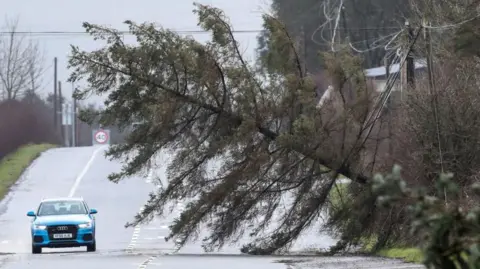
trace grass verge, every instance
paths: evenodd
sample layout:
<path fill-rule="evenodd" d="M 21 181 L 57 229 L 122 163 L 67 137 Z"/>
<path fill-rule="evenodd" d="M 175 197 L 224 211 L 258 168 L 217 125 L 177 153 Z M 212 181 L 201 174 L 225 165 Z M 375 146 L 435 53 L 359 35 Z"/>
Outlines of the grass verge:
<path fill-rule="evenodd" d="M 382 257 L 390 258 L 401 259 L 407 262 L 410 262 L 420 264 L 423 262 L 424 256 L 421 250 L 417 248 L 391 248 L 389 249 L 385 249 L 381 250 L 376 253 L 375 254 Z"/>
<path fill-rule="evenodd" d="M 30 144 L 21 147 L 14 152 L 8 155 L 1 160 L 0 161 L 0 200 L 2 200 L 8 192 L 11 186 L 18 180 L 25 169 L 43 152 L 57 146 L 50 144 Z"/>

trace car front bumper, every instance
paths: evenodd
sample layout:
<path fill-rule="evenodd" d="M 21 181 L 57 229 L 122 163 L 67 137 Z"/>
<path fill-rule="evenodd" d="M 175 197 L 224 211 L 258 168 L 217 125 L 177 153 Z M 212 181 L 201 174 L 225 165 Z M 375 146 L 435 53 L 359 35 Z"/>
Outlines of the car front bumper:
<path fill-rule="evenodd" d="M 87 246 L 93 244 L 95 239 L 95 234 L 93 228 L 79 228 L 75 238 L 63 239 L 51 239 L 48 234 L 47 230 L 32 230 L 32 245 L 36 247 L 58 248 L 75 247 Z"/>

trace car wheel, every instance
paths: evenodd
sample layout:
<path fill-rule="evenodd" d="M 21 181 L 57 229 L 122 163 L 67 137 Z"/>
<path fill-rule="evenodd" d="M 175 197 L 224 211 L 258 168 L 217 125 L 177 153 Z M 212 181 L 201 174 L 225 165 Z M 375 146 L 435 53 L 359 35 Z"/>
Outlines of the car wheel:
<path fill-rule="evenodd" d="M 38 254 L 42 253 L 42 249 L 41 247 L 33 246 L 32 244 L 32 253 L 34 254 Z"/>
<path fill-rule="evenodd" d="M 87 246 L 87 252 L 95 252 L 96 250 L 96 240 L 94 240 L 93 243 Z"/>

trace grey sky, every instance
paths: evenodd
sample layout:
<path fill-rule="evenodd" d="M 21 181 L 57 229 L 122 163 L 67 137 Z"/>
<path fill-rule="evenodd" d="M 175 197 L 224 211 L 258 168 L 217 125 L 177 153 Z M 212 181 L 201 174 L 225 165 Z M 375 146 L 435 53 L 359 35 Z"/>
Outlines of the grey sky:
<path fill-rule="evenodd" d="M 23 0 L 21 1 L 4 1 L 0 15 L 12 18 L 19 15 L 19 31 L 83 31 L 81 24 L 85 21 L 98 24 L 107 25 L 120 29 L 126 29 L 122 22 L 128 19 L 137 22 L 154 22 L 175 30 L 198 30 L 196 16 L 192 13 L 194 1 L 188 0 L 139 0 L 135 1 L 119 0 L 84 0 L 80 1 L 50 0 Z M 69 72 L 66 67 L 70 44 L 74 44 L 84 49 L 95 49 L 98 45 L 87 35 L 38 35 L 33 38 L 39 41 L 45 52 L 47 70 L 44 80 L 45 87 L 44 94 L 49 91 L 53 91 L 53 70 L 52 65 L 54 56 L 58 58 L 58 79 L 64 82 L 63 90 L 66 96 L 71 96 L 71 85 L 65 85 Z M 223 9 L 236 30 L 254 30 L 261 29 L 261 12 L 268 10 L 269 0 L 244 0 L 240 1 L 226 0 L 200 0 L 195 2 L 213 5 Z M 237 37 L 241 44 L 247 58 L 253 59 L 256 45 L 256 33 L 238 33 Z M 204 41 L 209 38 L 209 34 L 194 34 L 199 41 Z"/>

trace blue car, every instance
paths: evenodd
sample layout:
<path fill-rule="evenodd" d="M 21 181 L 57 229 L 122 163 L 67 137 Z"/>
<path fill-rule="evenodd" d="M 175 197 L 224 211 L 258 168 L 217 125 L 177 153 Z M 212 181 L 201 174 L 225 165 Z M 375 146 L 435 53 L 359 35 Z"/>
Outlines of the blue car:
<path fill-rule="evenodd" d="M 32 253 L 37 254 L 42 252 L 42 248 L 62 248 L 86 246 L 88 252 L 92 252 L 96 251 L 95 227 L 95 219 L 93 215 L 97 213 L 97 210 L 89 208 L 86 202 L 81 198 L 59 198 L 57 199 L 46 199 L 42 200 L 36 212 L 32 211 L 28 212 L 26 216 L 33 217 L 31 228 L 32 244 Z"/>

